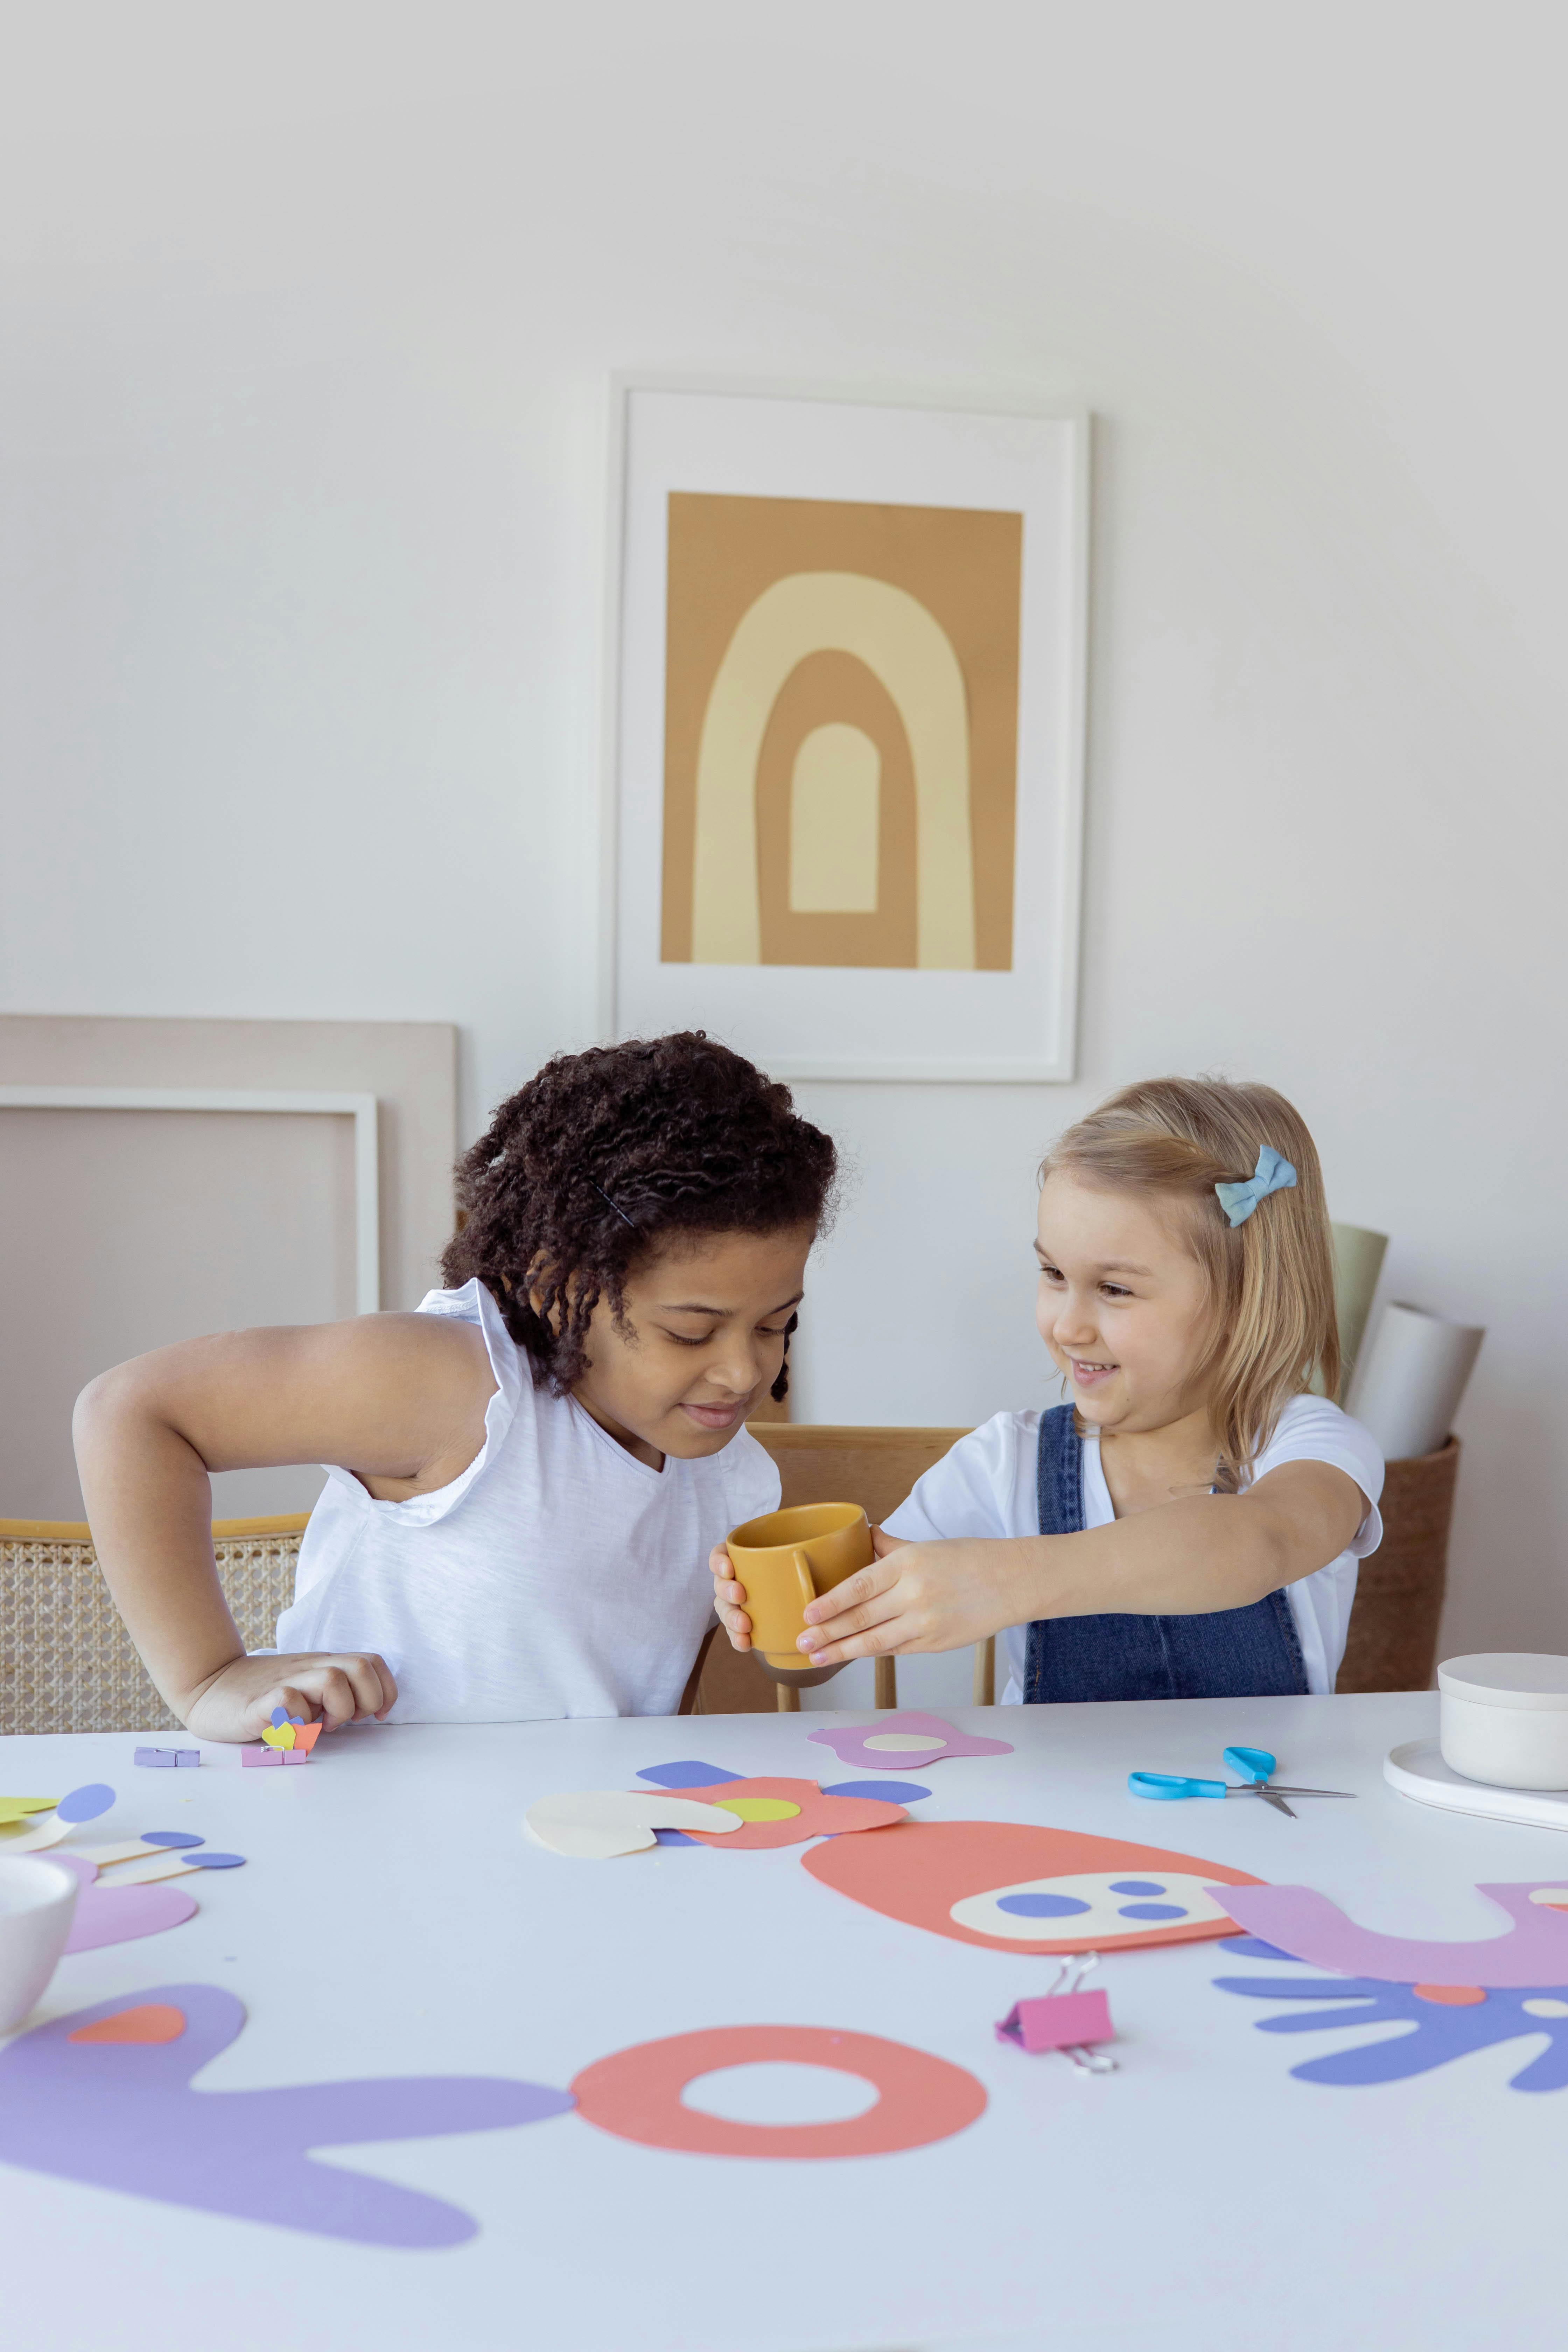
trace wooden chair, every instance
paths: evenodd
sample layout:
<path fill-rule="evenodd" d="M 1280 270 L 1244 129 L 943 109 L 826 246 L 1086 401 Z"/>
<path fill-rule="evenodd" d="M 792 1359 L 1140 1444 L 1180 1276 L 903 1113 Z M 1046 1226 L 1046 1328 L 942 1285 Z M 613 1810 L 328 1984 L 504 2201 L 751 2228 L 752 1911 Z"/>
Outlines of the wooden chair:
<path fill-rule="evenodd" d="M 1335 1687 L 1342 1692 L 1424 1689 L 1431 1686 L 1436 1662 L 1440 1619 L 1445 1595 L 1447 1549 L 1461 1443 L 1450 1435 L 1442 1447 L 1429 1454 L 1388 1462 L 1380 1506 L 1385 1534 L 1378 1551 L 1361 1563 L 1346 1650 Z"/>
<path fill-rule="evenodd" d="M 906 1498 L 916 1481 L 966 1432 L 963 1429 L 861 1425 L 818 1425 L 758 1422 L 747 1425 L 777 1463 L 782 1485 L 782 1507 L 823 1501 L 859 1502 L 874 1525 L 889 1515 Z M 732 1651 L 721 1632 L 709 1642 L 688 1697 L 691 1711 L 709 1714 L 788 1710 L 799 1706 L 799 1692 L 773 1683 L 746 1655 Z M 994 1698 L 994 1643 L 976 1648 L 975 1704 L 991 1704 Z M 875 1661 L 876 1706 L 896 1706 L 896 1660 Z"/>
<path fill-rule="evenodd" d="M 165 1730 L 178 1727 L 145 1673 L 100 1574 L 86 1524 L 0 1519 L 0 1733 Z M 215 1522 L 213 1531 L 220 1580 L 247 1648 L 272 1647 L 278 1616 L 291 1600 L 305 1515 Z"/>

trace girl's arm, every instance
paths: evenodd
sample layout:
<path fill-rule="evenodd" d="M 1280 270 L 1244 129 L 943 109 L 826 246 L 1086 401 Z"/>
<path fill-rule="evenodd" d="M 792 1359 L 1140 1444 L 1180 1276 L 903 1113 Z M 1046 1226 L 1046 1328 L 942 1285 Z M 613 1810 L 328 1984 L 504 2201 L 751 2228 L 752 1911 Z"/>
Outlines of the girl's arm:
<path fill-rule="evenodd" d="M 256 1737 L 279 1704 L 331 1730 L 359 1717 L 384 1715 L 396 1699 L 395 1680 L 374 1654 L 247 1655 L 220 1587 L 211 1538 L 211 1471 L 327 1461 L 353 1470 L 374 1497 L 397 1501 L 446 1486 L 472 1462 L 483 1444 L 486 1403 L 496 1386 L 479 1329 L 445 1318 L 396 1313 L 333 1325 L 255 1330 L 197 1339 L 140 1357 L 97 1378 L 77 1401 L 75 1436 L 79 1475 L 100 1566 L 153 1680 L 178 1718 L 200 1737 L 232 1741 Z"/>
<path fill-rule="evenodd" d="M 809 1633 L 801 1639 L 813 1665 L 830 1665 L 868 1655 L 948 1651 L 983 1640 L 1005 1627 L 1039 1619 L 1104 1613 L 1202 1613 L 1242 1607 L 1329 1564 L 1352 1542 L 1370 1506 L 1349 1474 L 1321 1462 L 1298 1461 L 1280 1465 L 1239 1496 L 1190 1496 L 1093 1529 L 1061 1536 L 900 1543 L 874 1530 L 879 1559 L 806 1608 Z"/>

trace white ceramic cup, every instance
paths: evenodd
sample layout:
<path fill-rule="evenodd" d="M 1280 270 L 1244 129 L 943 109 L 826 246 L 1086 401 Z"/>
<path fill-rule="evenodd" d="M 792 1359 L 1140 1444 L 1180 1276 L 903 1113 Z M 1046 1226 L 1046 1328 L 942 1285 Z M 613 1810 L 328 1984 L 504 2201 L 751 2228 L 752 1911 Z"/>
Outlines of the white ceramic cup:
<path fill-rule="evenodd" d="M 1505 1653 L 1478 1654 L 1443 1662 L 1438 1670 L 1441 1754 L 1452 1771 L 1484 1784 L 1521 1790 L 1568 1790 L 1568 1658 L 1548 1654 Z"/>
<path fill-rule="evenodd" d="M 76 1874 L 44 1858 L 0 1856 L 0 2034 L 11 2031 L 27 2016 L 45 1990 L 59 1959 L 70 1930 L 79 1883 Z"/>

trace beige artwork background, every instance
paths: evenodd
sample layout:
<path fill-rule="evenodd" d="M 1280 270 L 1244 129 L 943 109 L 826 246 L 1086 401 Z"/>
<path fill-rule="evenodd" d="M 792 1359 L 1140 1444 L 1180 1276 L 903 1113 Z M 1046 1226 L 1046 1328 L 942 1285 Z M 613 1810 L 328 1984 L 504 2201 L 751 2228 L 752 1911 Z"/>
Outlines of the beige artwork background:
<path fill-rule="evenodd" d="M 1012 969 L 1022 515 L 1010 512 L 673 493 L 668 498 L 665 768 L 660 961 L 692 961 L 700 746 L 713 685 L 740 622 L 773 583 L 804 573 L 848 573 L 880 582 L 916 599 L 947 635 L 962 673 L 967 713 L 974 969 Z M 872 668 L 847 649 L 811 652 L 789 674 L 768 712 L 754 782 L 762 964 L 913 968 L 917 963 L 917 824 L 911 747 L 898 706 Z M 881 763 L 875 911 L 800 913 L 790 907 L 790 799 L 796 756 L 808 735 L 834 724 L 856 727 L 876 745 Z"/>

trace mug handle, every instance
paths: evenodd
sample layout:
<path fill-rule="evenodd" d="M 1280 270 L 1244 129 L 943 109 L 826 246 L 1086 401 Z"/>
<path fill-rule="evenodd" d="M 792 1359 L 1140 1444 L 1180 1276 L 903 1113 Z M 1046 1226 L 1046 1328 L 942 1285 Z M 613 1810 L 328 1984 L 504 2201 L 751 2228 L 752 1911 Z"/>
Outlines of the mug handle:
<path fill-rule="evenodd" d="M 808 1558 L 802 1549 L 792 1549 L 791 1558 L 800 1590 L 802 1610 L 818 1596 Z"/>

